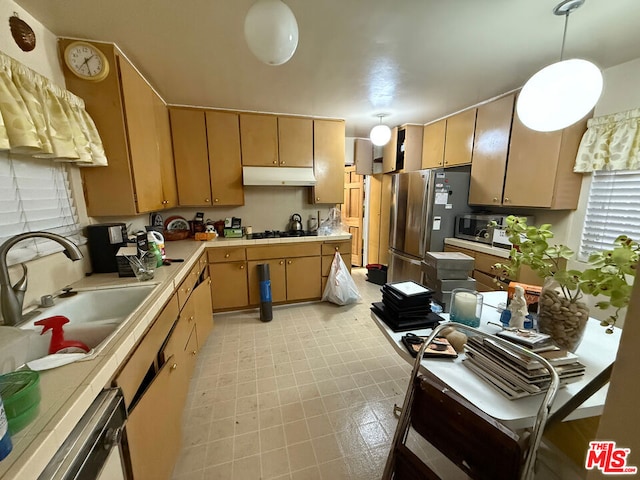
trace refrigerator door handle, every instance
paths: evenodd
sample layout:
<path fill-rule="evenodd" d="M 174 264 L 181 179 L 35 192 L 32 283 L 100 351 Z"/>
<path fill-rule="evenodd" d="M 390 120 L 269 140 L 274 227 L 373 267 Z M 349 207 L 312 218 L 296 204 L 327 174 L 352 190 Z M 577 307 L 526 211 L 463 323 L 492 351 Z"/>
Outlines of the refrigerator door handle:
<path fill-rule="evenodd" d="M 417 258 L 404 255 L 395 250 L 391 249 L 389 249 L 389 254 L 402 260 L 412 264 L 421 266 L 422 264 L 422 260 Z"/>

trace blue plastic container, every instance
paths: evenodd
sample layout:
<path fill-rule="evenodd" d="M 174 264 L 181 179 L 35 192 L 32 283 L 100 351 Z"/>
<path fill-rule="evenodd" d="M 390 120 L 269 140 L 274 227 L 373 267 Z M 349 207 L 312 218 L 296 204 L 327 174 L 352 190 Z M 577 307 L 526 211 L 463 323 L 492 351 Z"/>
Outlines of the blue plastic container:
<path fill-rule="evenodd" d="M 8 421 L 5 412 L 4 405 L 0 396 L 0 461 L 7 457 L 12 450 L 12 444 L 8 426 Z"/>

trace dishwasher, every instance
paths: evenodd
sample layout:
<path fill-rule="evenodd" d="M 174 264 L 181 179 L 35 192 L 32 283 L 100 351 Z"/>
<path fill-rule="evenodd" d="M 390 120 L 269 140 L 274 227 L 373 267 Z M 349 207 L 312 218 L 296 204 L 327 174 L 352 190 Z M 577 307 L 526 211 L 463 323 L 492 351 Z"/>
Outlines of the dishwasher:
<path fill-rule="evenodd" d="M 102 390 L 98 396 L 58 450 L 37 480 L 45 480 L 93 479 L 100 480 L 127 480 L 128 476 L 126 472 L 131 470 L 126 465 L 121 442 L 127 415 L 121 390 L 117 388 Z"/>

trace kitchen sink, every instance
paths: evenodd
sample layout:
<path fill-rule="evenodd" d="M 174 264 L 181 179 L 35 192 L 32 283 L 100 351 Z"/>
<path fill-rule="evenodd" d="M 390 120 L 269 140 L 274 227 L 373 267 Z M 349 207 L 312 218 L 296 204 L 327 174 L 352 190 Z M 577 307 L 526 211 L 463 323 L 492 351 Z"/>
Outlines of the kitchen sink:
<path fill-rule="evenodd" d="M 78 290 L 75 295 L 64 297 L 57 297 L 53 306 L 45 308 L 41 307 L 25 315 L 26 320 L 17 327 L 28 335 L 28 347 L 22 349 L 21 355 L 26 358 L 15 358 L 12 363 L 17 366 L 35 359 L 41 358 L 47 355 L 51 338 L 51 330 L 40 336 L 43 327 L 34 325 L 35 322 L 52 316 L 61 315 L 68 318 L 70 322 L 63 326 L 65 340 L 73 340 L 82 342 L 92 349 L 94 353 L 98 353 L 115 334 L 121 324 L 134 312 L 153 290 L 156 285 L 152 284 L 87 290 Z M 2 364 L 6 364 L 6 359 L 0 359 Z"/>

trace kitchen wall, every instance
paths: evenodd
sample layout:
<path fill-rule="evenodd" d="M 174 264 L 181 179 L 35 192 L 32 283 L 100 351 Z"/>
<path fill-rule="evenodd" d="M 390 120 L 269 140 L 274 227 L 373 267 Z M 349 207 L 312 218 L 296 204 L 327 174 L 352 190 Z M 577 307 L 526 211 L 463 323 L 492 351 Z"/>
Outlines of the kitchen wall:
<path fill-rule="evenodd" d="M 0 5 L 0 16 L 3 26 L 0 30 L 0 50 L 59 85 L 64 86 L 64 77 L 57 53 L 57 43 L 56 36 L 14 2 L 10 0 L 1 0 Z M 80 248 L 86 257 L 81 261 L 71 262 L 63 253 L 58 253 L 26 263 L 29 269 L 28 286 L 24 302 L 25 306 L 37 302 L 41 295 L 51 293 L 82 278 L 90 268 L 85 246 Z M 30 52 L 24 52 L 15 44 L 8 26 L 8 19 L 15 13 L 23 20 L 30 25 L 36 36 L 36 48 Z M 83 201 L 79 170 L 76 166 L 69 166 L 72 187 L 76 195 L 78 212 L 82 223 L 87 225 L 86 209 Z M 20 278 L 22 270 L 18 267 L 9 269 L 13 282 Z"/>

